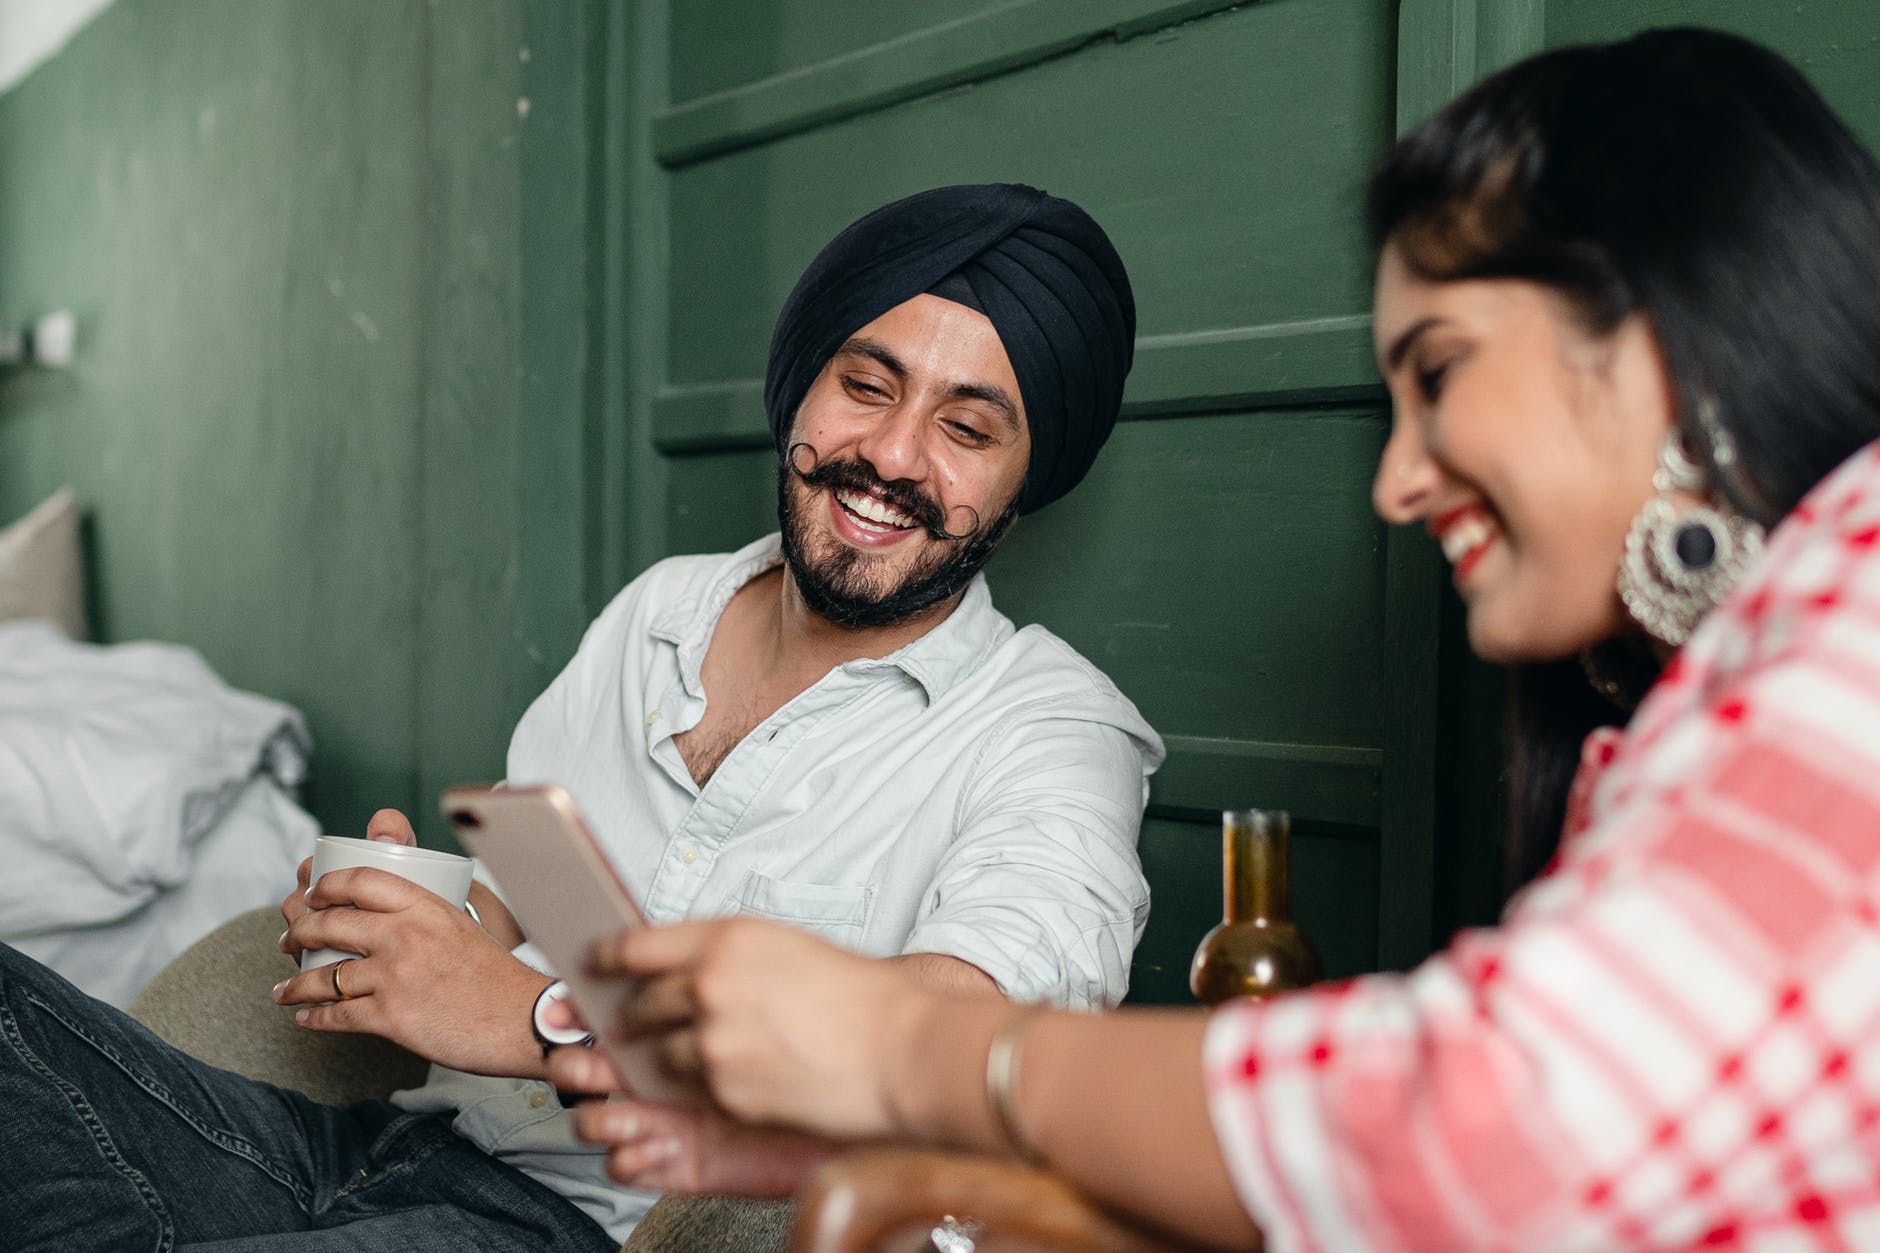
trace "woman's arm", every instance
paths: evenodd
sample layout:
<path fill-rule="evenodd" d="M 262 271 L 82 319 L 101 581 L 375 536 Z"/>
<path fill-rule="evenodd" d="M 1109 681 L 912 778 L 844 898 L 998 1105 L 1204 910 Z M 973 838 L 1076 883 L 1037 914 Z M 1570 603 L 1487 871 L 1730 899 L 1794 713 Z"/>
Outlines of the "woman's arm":
<path fill-rule="evenodd" d="M 1025 1150 L 1094 1198 L 1169 1231 L 1234 1249 L 1258 1246 L 1259 1234 L 1234 1192 L 1210 1121 L 1201 1064 L 1206 1015 L 1190 1011 L 1131 1011 L 1099 1015 L 1061 1012 L 1016 1018 L 1027 1010 L 929 998 L 908 1018 L 906 1046 L 892 1050 L 885 1062 L 896 1121 L 909 1137 L 994 1154 Z M 1022 1146 L 1010 1142 L 987 1096 L 986 1060 L 995 1035 L 1008 1030 L 1018 1033 L 1011 1112 Z"/>
<path fill-rule="evenodd" d="M 995 1036 L 1026 1010 L 992 998 L 936 992 L 890 964 L 847 953 L 794 928 L 742 917 L 628 932 L 605 943 L 596 954 L 596 973 L 642 980 L 625 1029 L 658 1036 L 669 1069 L 698 1078 L 722 1107 L 741 1119 L 852 1139 L 896 1138 L 998 1154 L 1013 1153 L 988 1098 L 985 1062 Z M 1235 1198 L 1208 1115 L 1200 1061 L 1206 1019 L 1199 1013 L 1144 1012 L 1095 1015 L 1066 1013 L 1037 1014 L 1023 1024 L 1012 1092 L 1016 1122 L 1035 1155 L 1098 1200 L 1190 1238 L 1244 1248 L 1257 1242 L 1257 1232 Z M 612 1070 L 589 1050 L 557 1050 L 550 1076 L 568 1090 L 605 1090 Z"/>

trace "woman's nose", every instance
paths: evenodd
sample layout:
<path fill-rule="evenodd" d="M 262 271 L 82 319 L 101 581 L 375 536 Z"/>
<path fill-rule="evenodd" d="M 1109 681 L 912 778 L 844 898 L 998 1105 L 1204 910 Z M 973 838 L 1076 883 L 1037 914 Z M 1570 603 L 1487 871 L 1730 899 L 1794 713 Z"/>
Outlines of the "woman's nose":
<path fill-rule="evenodd" d="M 1399 422 L 1394 424 L 1381 456 L 1374 479 L 1372 495 L 1374 508 L 1379 517 L 1389 524 L 1398 525 L 1414 522 L 1423 515 L 1428 501 L 1437 485 L 1439 472 L 1411 423 Z"/>

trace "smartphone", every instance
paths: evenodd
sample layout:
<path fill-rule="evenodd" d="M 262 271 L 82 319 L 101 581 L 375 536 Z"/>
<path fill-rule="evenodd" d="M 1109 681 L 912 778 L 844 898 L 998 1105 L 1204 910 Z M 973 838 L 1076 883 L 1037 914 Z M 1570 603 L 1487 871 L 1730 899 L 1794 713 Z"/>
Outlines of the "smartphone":
<path fill-rule="evenodd" d="M 586 973 L 588 953 L 595 940 L 626 928 L 646 925 L 645 918 L 564 789 L 553 785 L 511 788 L 457 787 L 444 793 L 440 806 L 466 849 L 487 865 L 528 939 L 542 950 L 568 985 L 572 1001 L 635 1095 L 654 1101 L 696 1103 L 698 1096 L 662 1069 L 651 1041 L 618 1038 L 619 1012 L 634 988 L 630 981 L 596 979 Z"/>

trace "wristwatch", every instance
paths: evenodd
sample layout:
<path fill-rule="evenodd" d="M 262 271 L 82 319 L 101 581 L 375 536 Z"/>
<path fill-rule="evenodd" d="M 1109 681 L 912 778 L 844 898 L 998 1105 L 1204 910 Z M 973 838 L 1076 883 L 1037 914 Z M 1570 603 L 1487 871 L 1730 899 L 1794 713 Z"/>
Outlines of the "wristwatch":
<path fill-rule="evenodd" d="M 568 1045 L 591 1045 L 594 1041 L 593 1034 L 580 1027 L 552 1027 L 545 1021 L 544 1012 L 549 1004 L 568 999 L 569 991 L 566 981 L 556 980 L 545 987 L 535 1000 L 531 1014 L 531 1024 L 534 1035 L 541 1047 L 545 1058 L 553 1047 Z"/>

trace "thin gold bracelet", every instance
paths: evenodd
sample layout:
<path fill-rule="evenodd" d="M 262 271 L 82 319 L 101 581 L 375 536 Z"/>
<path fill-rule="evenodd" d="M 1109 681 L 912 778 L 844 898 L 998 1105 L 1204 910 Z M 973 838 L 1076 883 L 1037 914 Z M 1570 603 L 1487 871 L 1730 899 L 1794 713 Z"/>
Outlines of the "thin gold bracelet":
<path fill-rule="evenodd" d="M 1036 1164 L 1043 1159 L 1024 1134 L 1018 1113 L 1017 1097 L 1020 1057 L 1024 1035 L 1044 1005 L 1033 1003 L 1022 1007 L 1005 1022 L 991 1040 L 987 1053 L 985 1082 L 987 1098 L 996 1123 L 1013 1154 L 1025 1163 Z"/>

